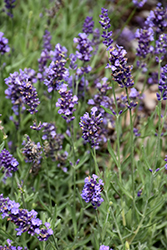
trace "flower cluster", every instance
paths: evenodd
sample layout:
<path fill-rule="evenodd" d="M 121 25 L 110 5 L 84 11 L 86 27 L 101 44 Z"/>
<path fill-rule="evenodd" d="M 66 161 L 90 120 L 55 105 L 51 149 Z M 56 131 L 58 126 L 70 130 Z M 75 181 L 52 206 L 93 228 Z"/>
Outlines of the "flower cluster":
<path fill-rule="evenodd" d="M 116 45 L 116 47 L 111 47 L 113 48 L 109 50 L 110 52 L 110 59 L 109 57 L 110 64 L 108 63 L 106 67 L 106 68 L 110 68 L 112 71 L 112 75 L 114 80 L 119 84 L 121 88 L 126 87 L 132 87 L 134 84 L 131 73 L 132 67 L 133 66 L 127 66 L 127 58 L 125 57 L 127 53 L 125 49 L 121 46 Z"/>
<path fill-rule="evenodd" d="M 78 104 L 78 97 L 76 95 L 72 96 L 72 92 L 69 90 L 67 90 L 67 84 L 63 84 L 60 89 L 59 92 L 59 93 L 61 96 L 56 103 L 56 107 L 60 107 L 60 109 L 58 111 L 59 114 L 63 114 L 62 116 L 66 121 L 68 123 L 73 120 L 76 118 L 73 115 L 73 114 L 76 109 L 74 109 L 74 105 L 77 104 Z"/>
<path fill-rule="evenodd" d="M 163 60 L 166 55 L 167 57 L 167 34 L 161 34 L 158 39 L 157 41 L 156 39 L 156 49 L 155 47 L 156 61 L 158 62 Z"/>
<path fill-rule="evenodd" d="M 7 15 L 12 18 L 13 18 L 13 15 L 12 10 L 15 6 L 15 0 L 4 0 L 5 4 L 5 8 L 7 9 Z"/>
<path fill-rule="evenodd" d="M 29 80 L 29 75 L 24 72 L 25 71 L 20 70 L 20 75 L 18 72 L 14 72 L 14 73 L 9 75 L 11 76 L 7 78 L 6 77 L 5 82 L 9 88 L 5 90 L 6 98 L 11 99 L 11 101 L 13 105 L 12 109 L 16 115 L 19 115 L 19 107 L 23 108 L 21 109 L 24 110 L 25 108 L 25 104 L 29 106 L 29 107 L 28 111 L 32 114 L 36 112 L 38 112 L 38 110 L 36 109 L 40 102 L 38 96 L 37 98 L 37 93 L 35 88 Z"/>
<path fill-rule="evenodd" d="M 92 34 L 93 32 L 94 24 L 94 20 L 93 22 L 92 17 L 87 16 L 84 22 L 82 30 L 83 32 L 84 33 L 88 35 L 88 34 Z"/>
<path fill-rule="evenodd" d="M 8 45 L 8 39 L 4 37 L 3 38 L 4 33 L 0 32 L 0 53 L 1 55 L 6 53 L 10 51 L 10 47 Z"/>
<path fill-rule="evenodd" d="M 90 143 L 92 148 L 99 145 L 99 143 L 101 140 L 100 133 L 101 135 L 102 128 L 102 124 L 103 120 L 102 115 L 100 112 L 96 117 L 96 112 L 99 110 L 95 107 L 94 106 L 91 110 L 91 118 L 88 113 L 85 113 L 82 118 L 81 116 L 80 122 L 79 124 L 82 130 L 83 134 L 82 138 L 86 141 L 84 142 L 88 142 Z"/>
<path fill-rule="evenodd" d="M 143 6 L 147 1 L 148 0 L 133 0 L 133 4 L 138 8 L 142 8 Z"/>
<path fill-rule="evenodd" d="M 104 30 L 102 35 L 100 35 L 104 38 L 103 45 L 104 43 L 107 47 L 111 47 L 110 46 L 113 42 L 112 38 L 111 40 L 112 32 L 113 31 L 108 31 L 108 30 L 111 26 L 110 22 L 110 18 L 108 16 L 108 10 L 103 8 L 101 10 L 101 15 L 99 15 L 100 19 L 100 21 L 99 22 Z"/>
<path fill-rule="evenodd" d="M 44 80 L 44 84 L 48 87 L 48 91 L 49 93 L 55 90 L 56 91 L 60 88 L 60 84 L 61 85 L 64 78 L 68 76 L 68 71 L 65 67 L 66 62 L 65 55 L 66 57 L 66 52 L 67 50 L 59 44 L 57 44 L 54 51 L 49 54 L 52 56 L 52 61 L 49 66 L 49 67 L 45 69 L 45 73 L 46 79 Z"/>
<path fill-rule="evenodd" d="M 161 68 L 161 72 L 160 77 L 158 88 L 159 88 L 160 93 L 157 93 L 157 97 L 158 101 L 163 100 L 161 99 L 166 100 L 167 100 L 167 63 L 165 66 Z"/>
<path fill-rule="evenodd" d="M 17 247 L 11 245 L 12 241 L 9 239 L 6 240 L 6 241 L 8 245 L 7 247 L 7 245 L 3 246 L 0 246 L 0 250 L 23 250 L 23 248 L 19 246 Z M 28 250 L 25 246 L 24 249 L 24 250 Z"/>
<path fill-rule="evenodd" d="M 112 250 L 109 246 L 101 245 L 99 249 L 100 250 Z"/>
<path fill-rule="evenodd" d="M 167 28 L 167 9 L 163 8 L 162 4 L 159 2 L 157 5 L 156 9 L 154 11 L 150 11 L 150 14 L 145 22 L 145 25 L 149 27 L 151 27 L 158 33 L 163 32 L 165 28 L 166 26 Z"/>
<path fill-rule="evenodd" d="M 2 218 L 8 217 L 8 221 L 10 221 L 14 223 L 17 227 L 15 230 L 17 231 L 17 235 L 21 235 L 22 233 L 27 232 L 32 236 L 36 234 L 38 235 L 37 238 L 41 241 L 46 241 L 53 232 L 51 228 L 49 223 L 45 223 L 45 227 L 41 228 L 42 222 L 37 216 L 38 213 L 34 210 L 29 211 L 25 209 L 20 209 L 20 204 L 13 201 L 8 198 L 3 198 L 3 194 L 1 194 L 0 197 L 0 210 Z"/>
<path fill-rule="evenodd" d="M 102 108 L 100 107 L 103 106 L 111 110 L 113 114 L 116 114 L 113 108 L 113 99 L 111 98 L 107 95 L 107 91 L 111 89 L 107 81 L 109 79 L 105 77 L 103 78 L 102 79 L 102 83 L 101 83 L 98 81 L 95 86 L 96 89 L 98 89 L 98 93 L 93 96 L 93 99 L 89 99 L 88 102 L 89 105 L 92 105 L 97 107 L 99 111 L 102 115 L 103 119 L 103 123 L 106 124 L 107 124 L 107 120 L 110 120 L 111 122 L 112 116 L 112 115 L 105 112 L 106 111 Z"/>
<path fill-rule="evenodd" d="M 136 55 L 142 58 L 146 58 L 147 55 L 153 51 L 153 46 L 150 45 L 151 41 L 155 40 L 154 39 L 154 33 L 152 28 L 151 27 L 147 29 L 146 27 L 142 29 L 137 29 L 136 33 L 135 35 L 138 40 L 138 46 Z"/>
<path fill-rule="evenodd" d="M 17 160 L 10 154 L 8 150 L 4 149 L 3 149 L 0 154 L 0 168 L 3 172 L 4 173 L 5 173 L 4 181 L 5 181 L 7 177 L 11 177 L 12 176 L 12 172 L 14 172 L 18 170 L 18 168 L 17 168 L 19 164 Z"/>
<path fill-rule="evenodd" d="M 34 124 L 29 127 L 33 130 L 40 131 L 42 128 L 43 126 L 40 121 L 38 125 L 37 126 L 36 120 L 32 123 Z"/>
<path fill-rule="evenodd" d="M 44 151 L 47 157 L 51 156 L 52 160 L 55 160 L 55 152 L 57 152 L 61 150 L 62 149 L 63 139 L 64 138 L 62 134 L 60 134 L 56 133 L 56 129 L 55 125 L 51 123 L 46 123 L 46 122 L 42 124 L 43 128 L 43 134 L 42 138 L 44 141 Z"/>
<path fill-rule="evenodd" d="M 25 139 L 22 144 L 24 147 L 22 148 L 22 152 L 25 157 L 25 162 L 32 162 L 33 164 L 31 170 L 31 172 L 36 173 L 39 171 L 40 167 L 42 150 L 41 146 L 39 142 L 36 145 L 35 142 L 31 141 L 31 140 L 28 135 L 25 135 Z"/>
<path fill-rule="evenodd" d="M 84 187 L 82 191 L 81 197 L 85 200 L 86 203 L 91 202 L 91 205 L 92 203 L 94 209 L 98 209 L 96 208 L 99 207 L 103 201 L 103 198 L 101 196 L 102 186 L 104 186 L 103 180 L 99 179 L 99 184 L 97 181 L 98 176 L 94 174 L 93 174 L 91 178 L 90 176 L 85 178 L 85 183 Z"/>
<path fill-rule="evenodd" d="M 83 33 L 80 33 L 78 34 L 79 38 L 75 38 L 73 39 L 74 43 L 77 43 L 78 44 L 76 48 L 79 50 L 77 52 L 76 50 L 76 55 L 78 59 L 84 62 L 86 62 L 90 61 L 91 56 L 91 52 L 93 49 L 91 45 L 91 41 L 87 38 L 87 34 Z"/>
<path fill-rule="evenodd" d="M 39 73 L 37 75 L 38 79 L 42 81 L 44 80 L 44 72 L 48 61 L 51 60 L 50 54 L 48 50 L 46 49 L 45 49 L 41 52 L 41 56 L 38 60 Z"/>
<path fill-rule="evenodd" d="M 44 49 L 48 50 L 48 51 L 52 50 L 52 46 L 50 42 L 52 38 L 52 36 L 51 36 L 49 31 L 47 30 L 46 29 L 43 37 L 43 45 Z"/>

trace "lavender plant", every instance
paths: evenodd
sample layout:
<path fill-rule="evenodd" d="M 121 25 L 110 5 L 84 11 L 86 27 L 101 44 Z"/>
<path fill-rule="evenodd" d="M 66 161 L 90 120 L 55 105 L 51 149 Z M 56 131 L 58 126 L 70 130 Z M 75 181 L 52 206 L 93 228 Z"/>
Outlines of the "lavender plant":
<path fill-rule="evenodd" d="M 72 0 L 66 5 L 64 1 L 38 1 L 26 0 L 28 1 L 3 1 L 0 5 L 1 12 L 0 21 L 0 91 L 1 100 L 0 105 L 1 120 L 0 125 L 0 158 L 1 180 L 0 211 L 1 215 L 0 240 L 0 249 L 25 250 L 32 249 L 40 250 L 81 249 L 110 250 L 167 249 L 166 230 L 166 184 L 167 158 L 166 149 L 167 107 L 166 103 L 167 95 L 166 85 L 167 71 L 167 2 L 137 0 L 106 1 L 101 0 L 85 2 Z"/>

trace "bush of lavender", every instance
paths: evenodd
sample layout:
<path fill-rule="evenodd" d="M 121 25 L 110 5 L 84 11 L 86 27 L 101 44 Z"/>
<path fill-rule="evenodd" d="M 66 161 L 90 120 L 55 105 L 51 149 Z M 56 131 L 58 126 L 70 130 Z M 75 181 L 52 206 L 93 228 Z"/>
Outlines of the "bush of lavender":
<path fill-rule="evenodd" d="M 81 0 L 44 1 L 32 0 L 23 1 L 15 0 L 1 0 L 0 8 L 0 144 L 0 249 L 24 250 L 159 250 L 167 249 L 167 186 L 166 182 L 167 176 L 167 102 L 167 1 L 131 0 L 121 0 L 113 1 L 99 0 L 95 1 Z"/>

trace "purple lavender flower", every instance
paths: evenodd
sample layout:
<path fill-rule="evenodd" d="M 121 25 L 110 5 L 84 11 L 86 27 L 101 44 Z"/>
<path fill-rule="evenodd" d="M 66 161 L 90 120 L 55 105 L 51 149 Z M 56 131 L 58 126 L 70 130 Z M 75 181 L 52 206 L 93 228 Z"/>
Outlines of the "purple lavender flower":
<path fill-rule="evenodd" d="M 133 0 L 133 4 L 138 8 L 142 8 L 143 6 L 147 1 L 148 0 Z"/>
<path fill-rule="evenodd" d="M 165 66 L 161 68 L 160 78 L 158 87 L 160 92 L 161 93 L 157 93 L 157 97 L 158 101 L 163 100 L 161 99 L 166 100 L 167 100 L 167 63 Z"/>
<path fill-rule="evenodd" d="M 142 195 L 142 191 L 144 190 L 140 189 L 137 194 L 138 198 L 139 197 Z"/>
<path fill-rule="evenodd" d="M 133 132 L 135 135 L 137 137 L 141 135 L 141 133 L 139 133 L 137 128 L 133 128 Z"/>
<path fill-rule="evenodd" d="M 7 247 L 7 245 L 1 246 L 0 245 L 0 250 L 23 250 L 23 248 L 19 246 L 17 247 L 11 245 L 12 241 L 9 239 L 6 240 L 6 241 L 8 245 Z M 25 246 L 24 249 L 24 250 L 28 250 Z"/>
<path fill-rule="evenodd" d="M 93 32 L 94 25 L 94 21 L 92 19 L 94 18 L 87 16 L 84 22 L 82 30 L 83 32 L 84 33 L 88 35 L 88 34 L 92 34 Z"/>
<path fill-rule="evenodd" d="M 4 183 L 7 178 L 7 177 L 11 177 L 12 176 L 12 172 L 14 172 L 18 170 L 18 168 L 17 168 L 19 164 L 17 160 L 5 149 L 3 149 L 0 154 L 0 167 L 3 172 L 4 174 L 5 172 Z"/>
<path fill-rule="evenodd" d="M 11 99 L 13 106 L 12 108 L 15 114 L 18 115 L 19 113 L 19 107 L 21 107 L 23 111 L 24 109 L 25 111 L 25 104 L 29 106 L 29 107 L 28 111 L 32 114 L 35 114 L 33 113 L 38 112 L 38 110 L 36 109 L 40 102 L 38 96 L 37 98 L 37 93 L 35 88 L 29 80 L 28 81 L 29 77 L 24 71 L 20 70 L 20 75 L 18 72 L 14 72 L 14 73 L 9 75 L 11 76 L 7 78 L 6 77 L 5 82 L 9 88 L 5 90 L 6 97 L 7 99 Z"/>
<path fill-rule="evenodd" d="M 131 73 L 132 67 L 133 66 L 127 66 L 127 58 L 125 57 L 127 53 L 125 49 L 121 46 L 116 45 L 116 47 L 112 47 L 112 49 L 110 49 L 110 59 L 109 57 L 110 64 L 108 63 L 106 67 L 106 68 L 110 68 L 112 71 L 112 75 L 114 80 L 119 84 L 121 88 L 126 87 L 132 87 L 134 84 Z"/>
<path fill-rule="evenodd" d="M 70 66 L 69 64 L 70 69 L 76 70 L 77 68 L 76 59 L 77 61 L 77 56 L 74 54 L 70 54 L 69 58 L 70 60 Z"/>
<path fill-rule="evenodd" d="M 34 124 L 29 127 L 34 130 L 39 131 L 43 128 L 43 126 L 40 121 L 38 125 L 37 126 L 36 120 L 32 123 Z"/>
<path fill-rule="evenodd" d="M 108 10 L 103 8 L 101 8 L 101 15 L 99 15 L 100 19 L 100 21 L 99 22 L 104 30 L 102 35 L 101 35 L 104 39 L 103 44 L 107 46 L 107 48 L 111 48 L 110 47 L 113 42 L 112 38 L 111 40 L 112 32 L 113 31 L 108 31 L 108 30 L 111 26 L 110 22 L 110 18 L 108 16 Z"/>
<path fill-rule="evenodd" d="M 157 41 L 156 39 L 156 46 L 155 50 L 156 60 L 158 62 L 163 60 L 166 55 L 167 57 L 167 34 L 161 34 L 158 39 Z"/>
<path fill-rule="evenodd" d="M 151 41 L 155 40 L 154 39 L 154 33 L 152 28 L 151 27 L 147 29 L 146 27 L 142 29 L 137 29 L 136 33 L 135 35 L 138 40 L 138 46 L 136 55 L 142 58 L 146 58 L 147 55 L 153 51 L 153 46 L 150 45 Z"/>
<path fill-rule="evenodd" d="M 25 139 L 22 144 L 24 147 L 22 148 L 22 152 L 25 157 L 25 162 L 32 162 L 33 166 L 32 164 L 31 172 L 35 173 L 39 173 L 38 172 L 40 168 L 40 165 L 42 157 L 41 156 L 42 152 L 42 148 L 39 142 L 36 145 L 35 142 L 31 141 L 30 137 L 27 135 L 25 135 Z"/>
<path fill-rule="evenodd" d="M 109 246 L 101 245 L 99 249 L 100 250 L 113 250 L 111 249 L 110 248 Z"/>
<path fill-rule="evenodd" d="M 49 54 L 52 56 L 52 61 L 48 68 L 45 69 L 45 73 L 46 79 L 44 80 L 44 84 L 48 87 L 48 91 L 49 93 L 55 90 L 56 91 L 60 88 L 60 84 L 61 85 L 64 78 L 69 76 L 69 74 L 67 68 L 65 68 L 65 65 L 67 60 L 65 59 L 67 50 L 65 49 L 67 48 L 63 47 L 59 44 L 57 44 L 54 51 Z"/>
<path fill-rule="evenodd" d="M 158 82 L 158 72 L 151 72 L 151 74 L 149 78 L 148 79 L 148 84 L 157 84 Z"/>
<path fill-rule="evenodd" d="M 157 5 L 156 9 L 154 11 L 150 11 L 150 14 L 145 22 L 145 24 L 147 27 L 151 27 L 158 33 L 163 32 L 165 28 L 166 26 L 167 28 L 167 9 L 165 8 L 163 8 L 162 4 L 159 2 Z"/>
<path fill-rule="evenodd" d="M 59 93 L 61 96 L 56 103 L 56 107 L 60 107 L 60 109 L 58 111 L 59 114 L 63 114 L 62 116 L 66 121 L 68 123 L 73 120 L 75 119 L 75 115 L 74 117 L 73 114 L 76 109 L 74 109 L 74 105 L 77 104 L 78 104 L 78 97 L 76 95 L 72 96 L 72 92 L 69 90 L 67 90 L 67 84 L 63 84 L 60 89 L 59 92 Z"/>
<path fill-rule="evenodd" d="M 106 112 L 105 111 L 101 106 L 103 106 L 106 108 L 110 109 L 112 112 L 112 113 L 116 115 L 116 113 L 113 108 L 114 102 L 112 98 L 107 95 L 107 91 L 111 89 L 108 82 L 107 83 L 108 78 L 104 77 L 103 79 L 102 77 L 102 82 L 101 84 L 98 80 L 95 86 L 96 89 L 98 89 L 98 93 L 93 96 L 93 98 L 88 100 L 88 104 L 91 105 L 96 106 L 101 114 L 102 114 L 103 120 L 102 132 L 103 136 L 105 135 L 107 131 L 107 127 L 108 123 L 109 122 L 113 124 L 114 120 L 113 119 L 113 115 L 110 114 Z"/>
<path fill-rule="evenodd" d="M 34 70 L 30 68 L 25 68 L 24 71 L 19 70 L 21 71 L 19 72 L 23 72 L 28 75 L 29 78 L 27 79 L 33 83 L 36 83 L 37 82 L 37 78 L 35 70 Z"/>
<path fill-rule="evenodd" d="M 94 209 L 98 209 L 96 208 L 99 207 L 104 200 L 101 197 L 102 186 L 104 186 L 103 180 L 99 179 L 99 184 L 97 181 L 98 176 L 94 174 L 93 174 L 91 178 L 90 176 L 85 178 L 85 183 L 84 187 L 82 191 L 81 197 L 85 200 L 86 203 L 91 202 L 91 205 L 92 203 Z"/>
<path fill-rule="evenodd" d="M 87 34 L 83 33 L 80 33 L 78 34 L 79 38 L 75 38 L 73 39 L 74 43 L 78 43 L 77 47 L 75 47 L 79 50 L 77 52 L 76 50 L 76 55 L 79 60 L 86 62 L 90 61 L 91 56 L 91 52 L 93 49 L 91 45 L 91 41 L 87 38 Z"/>
<path fill-rule="evenodd" d="M 1 55 L 2 55 L 10 51 L 10 47 L 8 45 L 8 39 L 4 37 L 3 38 L 4 33 L 0 32 L 0 51 Z"/>
<path fill-rule="evenodd" d="M 48 51 L 52 50 L 52 46 L 50 42 L 52 38 L 52 36 L 51 36 L 49 31 L 47 30 L 46 29 L 43 37 L 43 45 L 44 49 L 48 50 Z"/>
<path fill-rule="evenodd" d="M 27 232 L 32 236 L 36 235 L 35 234 L 39 235 L 36 237 L 41 241 L 45 241 L 47 240 L 49 236 L 53 234 L 53 232 L 51 228 L 49 228 L 50 224 L 49 223 L 45 223 L 45 227 L 39 227 L 42 225 L 42 221 L 36 217 L 38 213 L 34 210 L 29 211 L 25 209 L 20 209 L 20 204 L 13 201 L 8 198 L 3 198 L 3 194 L 1 194 L 0 197 L 0 210 L 2 218 L 8 217 L 8 221 L 10 221 L 14 223 L 17 227 L 15 230 L 17 231 L 17 235 L 21 235 L 22 233 Z"/>
<path fill-rule="evenodd" d="M 41 56 L 38 60 L 39 73 L 37 74 L 37 78 L 42 81 L 44 81 L 45 77 L 45 69 L 49 60 L 51 60 L 50 52 L 46 49 L 45 49 L 41 52 Z"/>
<path fill-rule="evenodd" d="M 86 141 L 84 142 L 88 142 L 90 143 L 92 148 L 99 145 L 99 143 L 101 140 L 100 134 L 102 130 L 102 125 L 103 119 L 101 113 L 99 113 L 96 117 L 96 112 L 99 110 L 95 107 L 94 106 L 91 110 L 91 118 L 88 113 L 85 113 L 81 119 L 79 124 L 82 130 L 83 134 L 82 138 Z"/>
<path fill-rule="evenodd" d="M 100 43 L 100 32 L 98 28 L 95 28 L 93 31 L 93 37 L 91 43 L 92 41 L 92 46 L 96 47 L 95 48 L 94 52 L 92 53 L 95 54 L 96 54 L 98 49 L 98 47 Z"/>
<path fill-rule="evenodd" d="M 15 0 L 4 0 L 5 4 L 5 8 L 7 9 L 7 15 L 12 18 L 13 18 L 13 15 L 12 10 L 15 6 Z"/>

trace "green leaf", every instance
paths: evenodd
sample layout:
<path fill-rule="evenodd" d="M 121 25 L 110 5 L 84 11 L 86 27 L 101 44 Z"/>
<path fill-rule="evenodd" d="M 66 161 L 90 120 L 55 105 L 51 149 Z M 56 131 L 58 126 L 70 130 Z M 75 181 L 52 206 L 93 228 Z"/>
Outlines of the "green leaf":
<path fill-rule="evenodd" d="M 101 105 L 99 106 L 104 109 L 106 112 L 107 113 L 111 114 L 115 116 L 111 110 Z"/>
<path fill-rule="evenodd" d="M 0 145 L 0 153 L 4 148 L 5 142 L 3 141 Z"/>
<path fill-rule="evenodd" d="M 116 165 L 117 166 L 118 166 L 118 162 L 115 154 L 111 146 L 111 144 L 109 140 L 108 141 L 108 150 L 114 161 Z"/>

